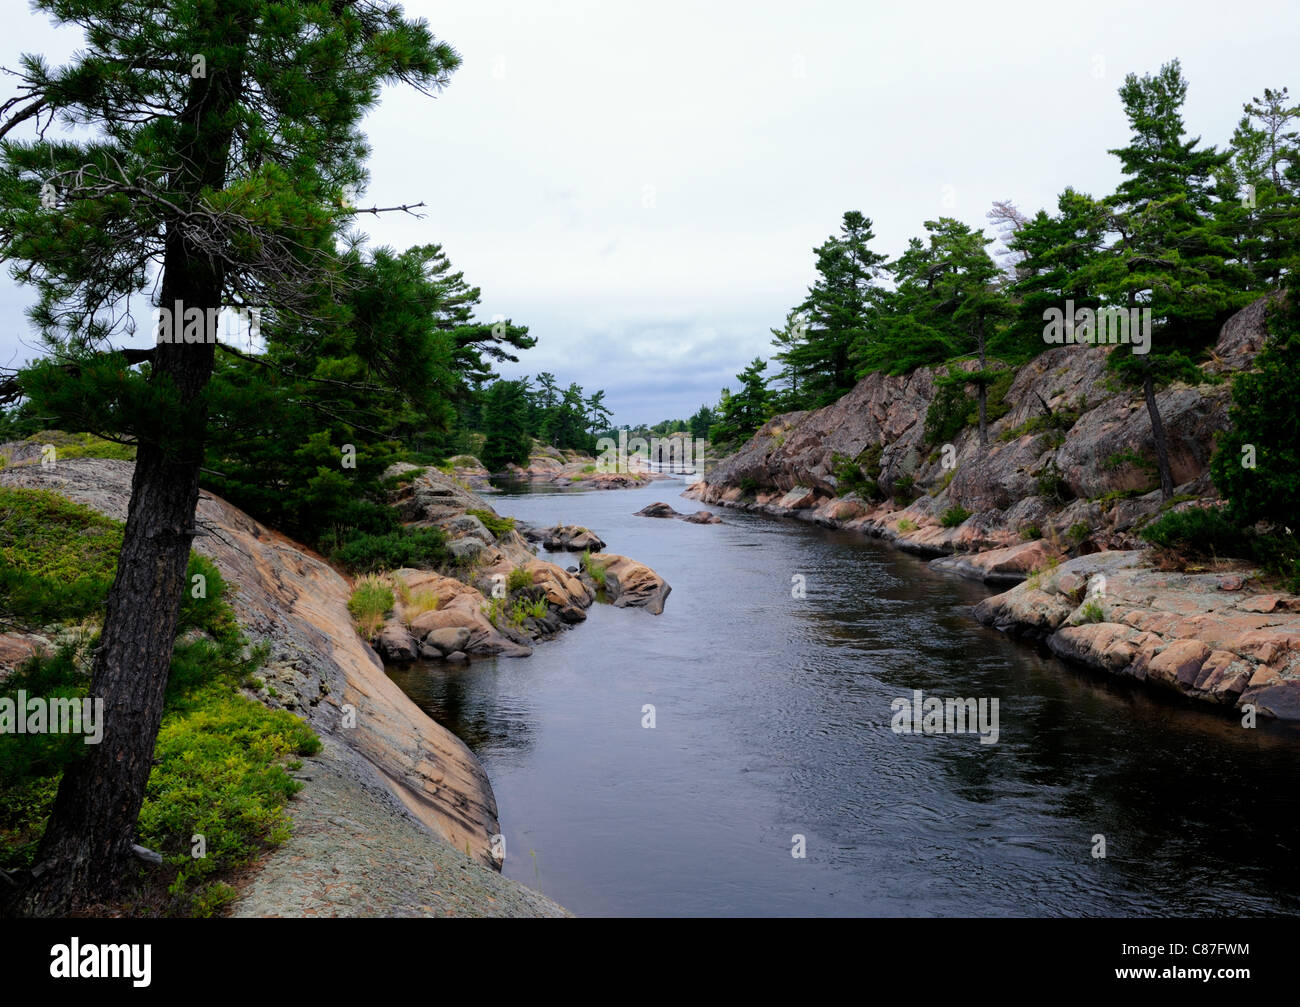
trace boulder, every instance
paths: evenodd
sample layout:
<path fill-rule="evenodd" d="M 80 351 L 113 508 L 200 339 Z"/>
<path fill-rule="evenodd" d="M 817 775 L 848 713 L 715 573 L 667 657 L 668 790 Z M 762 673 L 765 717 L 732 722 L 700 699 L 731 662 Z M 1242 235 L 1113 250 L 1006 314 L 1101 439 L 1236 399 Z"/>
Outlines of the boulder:
<path fill-rule="evenodd" d="M 579 552 L 587 551 L 596 552 L 602 550 L 606 543 L 586 527 L 571 525 L 558 525 L 547 529 L 529 529 L 526 533 L 527 537 L 542 544 L 543 548 L 552 552 L 560 551 Z"/>
<path fill-rule="evenodd" d="M 426 633 L 423 640 L 424 644 L 434 647 L 444 656 L 458 651 L 462 651 L 468 646 L 471 636 L 471 632 L 469 628 L 461 626 L 450 626 L 433 629 Z"/>
<path fill-rule="evenodd" d="M 390 620 L 382 628 L 375 639 L 374 645 L 376 650 L 385 661 L 396 663 L 416 660 L 419 656 L 419 647 L 409 630 L 399 622 Z"/>
<path fill-rule="evenodd" d="M 648 505 L 634 515 L 656 518 L 673 518 L 696 524 L 706 524 L 721 523 L 720 518 L 708 511 L 702 509 L 688 515 L 680 513 L 665 502 L 657 502 Z"/>
<path fill-rule="evenodd" d="M 589 562 L 599 564 L 604 570 L 606 593 L 615 607 L 643 607 L 653 614 L 661 614 L 671 587 L 649 567 L 627 557 L 605 553 L 598 558 L 594 557 Z"/>

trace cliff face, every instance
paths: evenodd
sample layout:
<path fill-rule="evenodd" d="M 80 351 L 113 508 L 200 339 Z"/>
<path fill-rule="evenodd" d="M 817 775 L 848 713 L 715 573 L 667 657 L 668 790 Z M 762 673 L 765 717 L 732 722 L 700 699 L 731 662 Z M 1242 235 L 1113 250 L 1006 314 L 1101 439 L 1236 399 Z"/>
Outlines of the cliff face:
<path fill-rule="evenodd" d="M 1261 715 L 1300 720 L 1300 599 L 1261 590 L 1249 568 L 1191 577 L 1160 573 L 1142 565 L 1140 527 L 1164 509 L 1154 468 L 1150 418 L 1140 393 L 1111 384 L 1105 354 L 1128 350 L 1081 345 L 1052 348 L 1018 371 L 1002 399 L 1008 411 L 989 425 L 987 448 L 972 425 L 953 438 L 947 460 L 942 445 L 924 443 L 925 419 L 936 390 L 936 371 L 926 368 L 901 378 L 872 374 L 831 407 L 775 417 L 736 453 L 721 462 L 683 495 L 708 502 L 862 531 L 934 559 L 936 567 L 991 583 L 1027 583 L 983 603 L 975 614 L 986 623 L 1044 640 L 1060 656 L 1105 671 L 1160 683 L 1195 699 L 1257 708 Z M 1194 386 L 1177 384 L 1157 394 L 1177 494 L 1188 500 L 1216 496 L 1208 472 L 1216 431 L 1226 427 L 1231 388 L 1226 380 Z M 1212 381 L 1249 366 L 1266 337 L 1265 316 L 1270 298 L 1263 298 L 1227 320 L 1204 371 Z M 916 500 L 872 500 L 841 491 L 836 468 L 863 455 L 877 456 L 881 488 L 912 480 Z M 1111 575 L 1100 580 L 1102 595 L 1079 593 L 1094 567 Z"/>
<path fill-rule="evenodd" d="M 1003 398 L 1006 414 L 989 424 L 987 448 L 980 445 L 977 428 L 969 425 L 951 440 L 951 452 L 924 440 L 925 417 L 936 392 L 936 369 L 924 368 L 904 377 L 871 374 L 839 401 L 823 409 L 775 416 L 738 452 L 722 461 L 686 494 L 697 499 L 831 524 L 856 526 L 923 553 L 938 554 L 1012 546 L 1035 529 L 1048 539 L 1084 525 L 1091 548 L 1136 548 L 1138 527 L 1161 509 L 1149 415 L 1140 393 L 1114 384 L 1105 369 L 1106 353 L 1128 350 L 1082 345 L 1052 348 L 1019 370 Z M 1230 389 L 1224 376 L 1249 365 L 1265 336 L 1264 317 L 1269 298 L 1261 299 L 1227 321 L 1205 370 L 1213 384 L 1171 386 L 1156 395 L 1166 435 L 1173 479 L 1180 495 L 1214 496 L 1208 472 L 1216 431 L 1226 426 Z M 880 486 L 912 481 L 917 500 L 876 502 L 840 492 L 836 464 L 877 450 Z M 956 528 L 943 528 L 938 516 L 957 505 L 974 515 Z"/>
<path fill-rule="evenodd" d="M 211 558 L 235 589 L 231 603 L 250 640 L 270 640 L 273 652 L 261 675 L 279 694 L 272 702 L 301 715 L 327 740 L 326 751 L 344 762 L 343 772 L 400 814 L 414 818 L 453 847 L 494 868 L 490 837 L 498 832 L 497 807 L 488 778 L 478 760 L 458 738 L 428 718 L 385 674 L 379 658 L 357 635 L 346 607 L 351 588 L 345 579 L 306 548 L 269 529 L 226 502 L 206 492 L 200 498 L 196 520 L 203 531 L 193 548 Z M 126 518 L 133 464 L 121 461 L 76 458 L 47 469 L 32 465 L 0 469 L 0 484 L 52 490 L 120 521 Z"/>

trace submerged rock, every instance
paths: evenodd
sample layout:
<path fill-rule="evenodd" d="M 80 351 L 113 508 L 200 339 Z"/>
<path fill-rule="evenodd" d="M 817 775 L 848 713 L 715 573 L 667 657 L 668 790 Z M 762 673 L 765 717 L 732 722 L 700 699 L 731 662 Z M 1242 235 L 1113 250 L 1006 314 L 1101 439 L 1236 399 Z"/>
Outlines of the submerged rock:
<path fill-rule="evenodd" d="M 721 523 L 721 519 L 711 512 L 703 509 L 697 511 L 691 514 L 684 514 L 677 511 L 668 504 L 663 502 L 655 502 L 636 512 L 635 516 L 642 516 L 656 518 L 673 518 L 696 524 L 706 524 Z"/>

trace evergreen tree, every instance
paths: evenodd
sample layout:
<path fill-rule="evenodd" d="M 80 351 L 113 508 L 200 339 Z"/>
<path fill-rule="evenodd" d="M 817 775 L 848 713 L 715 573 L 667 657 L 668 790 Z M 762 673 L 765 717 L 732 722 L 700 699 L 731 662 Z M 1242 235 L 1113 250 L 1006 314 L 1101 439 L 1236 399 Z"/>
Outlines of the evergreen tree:
<path fill-rule="evenodd" d="M 1264 89 L 1263 96 L 1243 105 L 1244 115 L 1234 132 L 1231 145 L 1231 160 L 1222 168 L 1223 198 L 1217 207 L 1221 228 L 1232 243 L 1236 260 L 1249 271 L 1253 291 L 1275 290 L 1300 249 L 1300 196 L 1295 169 L 1300 168 L 1300 136 L 1293 121 L 1300 116 L 1300 106 L 1289 106 L 1288 89 Z"/>
<path fill-rule="evenodd" d="M 871 251 L 868 244 L 874 239 L 871 220 L 856 211 L 845 212 L 839 236 L 832 236 L 815 250 L 819 277 L 798 309 L 800 320 L 788 319 L 786 332 L 776 334 L 778 346 L 784 347 L 775 355 L 784 365 L 780 380 L 790 382 L 792 402 L 799 407 L 815 408 L 833 402 L 852 388 L 856 378 L 850 349 L 865 337 L 868 318 L 880 293 L 875 283 L 886 257 Z"/>
<path fill-rule="evenodd" d="M 66 379 L 51 394 L 65 404 L 75 383 L 106 421 L 136 437 L 138 449 L 123 544 L 94 661 L 90 694 L 105 701 L 104 739 L 66 770 L 36 857 L 37 877 L 15 897 L 23 913 L 62 913 L 77 901 L 112 897 L 131 861 L 135 827 L 152 761 L 191 543 L 209 413 L 207 395 L 215 357 L 215 332 L 197 331 L 203 342 L 162 342 L 146 350 L 96 356 L 96 350 L 126 327 L 122 306 L 158 278 L 159 306 L 209 313 L 229 305 L 261 305 L 269 331 L 286 340 L 312 340 L 347 317 L 331 296 L 342 276 L 335 262 L 339 228 L 357 212 L 340 195 L 364 181 L 359 121 L 386 82 L 407 82 L 425 91 L 442 87 L 460 59 L 391 3 L 289 5 L 268 0 L 224 0 L 219 4 L 145 0 L 125 5 L 99 0 L 36 0 L 59 23 L 84 27 L 85 45 L 65 68 L 51 69 L 39 56 L 24 56 L 17 97 L 4 105 L 0 134 L 0 252 L 40 294 L 33 315 Z M 45 132 L 54 120 L 91 127 L 88 137 L 46 140 Z M 16 141 L 7 135 L 25 121 L 39 127 L 36 140 Z M 49 390 L 54 372 L 46 367 L 40 385 Z M 127 369 L 146 360 L 147 374 Z"/>
<path fill-rule="evenodd" d="M 712 408 L 707 405 L 702 405 L 696 413 L 691 416 L 688 422 L 688 430 L 693 438 L 707 440 L 710 436 L 710 429 L 717 420 L 717 415 Z"/>
<path fill-rule="evenodd" d="M 740 390 L 733 395 L 724 387 L 718 413 L 718 419 L 711 429 L 710 440 L 718 442 L 731 443 L 747 439 L 767 420 L 769 413 L 769 395 L 763 373 L 767 365 L 761 358 L 755 358 L 738 376 Z"/>
<path fill-rule="evenodd" d="M 499 380 L 488 386 L 483 403 L 483 431 L 485 439 L 481 460 L 489 472 L 503 471 L 508 464 L 525 465 L 529 459 L 532 443 L 528 430 L 528 402 L 526 386 L 524 381 Z"/>
<path fill-rule="evenodd" d="M 1232 249 L 1215 228 L 1213 198 L 1215 174 L 1229 158 L 1211 148 L 1198 148 L 1199 138 L 1185 140 L 1181 109 L 1188 87 L 1176 59 L 1153 76 L 1129 74 L 1119 92 L 1133 133 L 1129 146 L 1110 151 L 1120 157 L 1126 177 L 1108 203 L 1111 209 L 1110 227 L 1120 235 L 1115 245 L 1089 269 L 1090 278 L 1106 303 L 1126 310 L 1150 307 L 1153 323 L 1149 352 L 1138 354 L 1122 348 L 1110 354 L 1108 365 L 1124 382 L 1141 388 L 1149 411 L 1163 496 L 1170 498 L 1174 491 L 1163 427 L 1155 397 L 1156 387 L 1177 380 L 1195 380 L 1200 376 L 1193 359 L 1205 344 L 1213 340 L 1224 318 L 1250 300 L 1245 270 L 1229 265 Z"/>
<path fill-rule="evenodd" d="M 1102 302 L 1091 286 L 1091 269 L 1104 246 L 1108 221 L 1107 209 L 1089 196 L 1067 188 L 1058 199 L 1056 215 L 1040 211 L 1031 218 L 1009 240 L 1008 247 L 1020 256 L 1017 266 L 1017 277 L 1007 290 L 1016 303 L 1012 321 L 998 337 L 996 351 L 1016 361 L 1028 360 L 1047 349 L 1043 338 L 1045 313 L 1051 307 L 1063 310 L 1067 299 L 1077 308 L 1098 308 Z"/>
<path fill-rule="evenodd" d="M 1232 383 L 1233 402 L 1229 412 L 1231 427 L 1221 433 L 1210 467 L 1215 485 L 1227 500 L 1229 516 L 1242 528 L 1264 521 L 1288 535 L 1294 556 L 1300 486 L 1300 443 L 1295 435 L 1300 426 L 1300 283 L 1293 279 L 1283 301 L 1271 310 L 1269 322 L 1271 334 L 1255 361 L 1256 370 L 1239 372 Z"/>

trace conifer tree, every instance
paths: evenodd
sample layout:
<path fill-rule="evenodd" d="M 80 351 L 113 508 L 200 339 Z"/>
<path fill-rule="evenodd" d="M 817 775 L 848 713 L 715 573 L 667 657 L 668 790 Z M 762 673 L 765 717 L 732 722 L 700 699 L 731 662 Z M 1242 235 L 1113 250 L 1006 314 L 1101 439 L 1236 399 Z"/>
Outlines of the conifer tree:
<path fill-rule="evenodd" d="M 216 348 L 211 324 L 197 325 L 193 341 L 163 342 L 142 352 L 103 354 L 102 349 L 131 325 L 126 309 L 154 288 L 160 306 L 210 317 L 225 305 L 260 306 L 267 329 L 285 340 L 312 340 L 347 317 L 332 295 L 342 277 L 335 247 L 339 229 L 357 213 L 344 194 L 363 185 L 365 145 L 357 124 L 388 81 L 430 92 L 443 86 L 460 61 L 455 52 L 389 2 L 296 4 L 262 0 L 177 4 L 172 0 L 36 0 L 57 22 L 85 29 L 85 45 L 64 68 L 50 68 L 40 56 L 24 56 L 17 94 L 1 107 L 0 254 L 40 294 L 33 316 L 63 373 L 134 435 L 138 448 L 123 542 L 93 668 L 90 693 L 106 704 L 104 738 L 65 771 L 30 882 L 15 898 L 22 913 L 61 913 L 78 902 L 111 898 L 124 875 L 154 751 L 190 546 L 209 416 L 208 389 Z M 90 134 L 46 139 L 55 120 L 90 127 Z M 13 131 L 26 122 L 39 128 L 35 140 L 18 140 Z M 146 360 L 147 374 L 127 369 Z"/>

